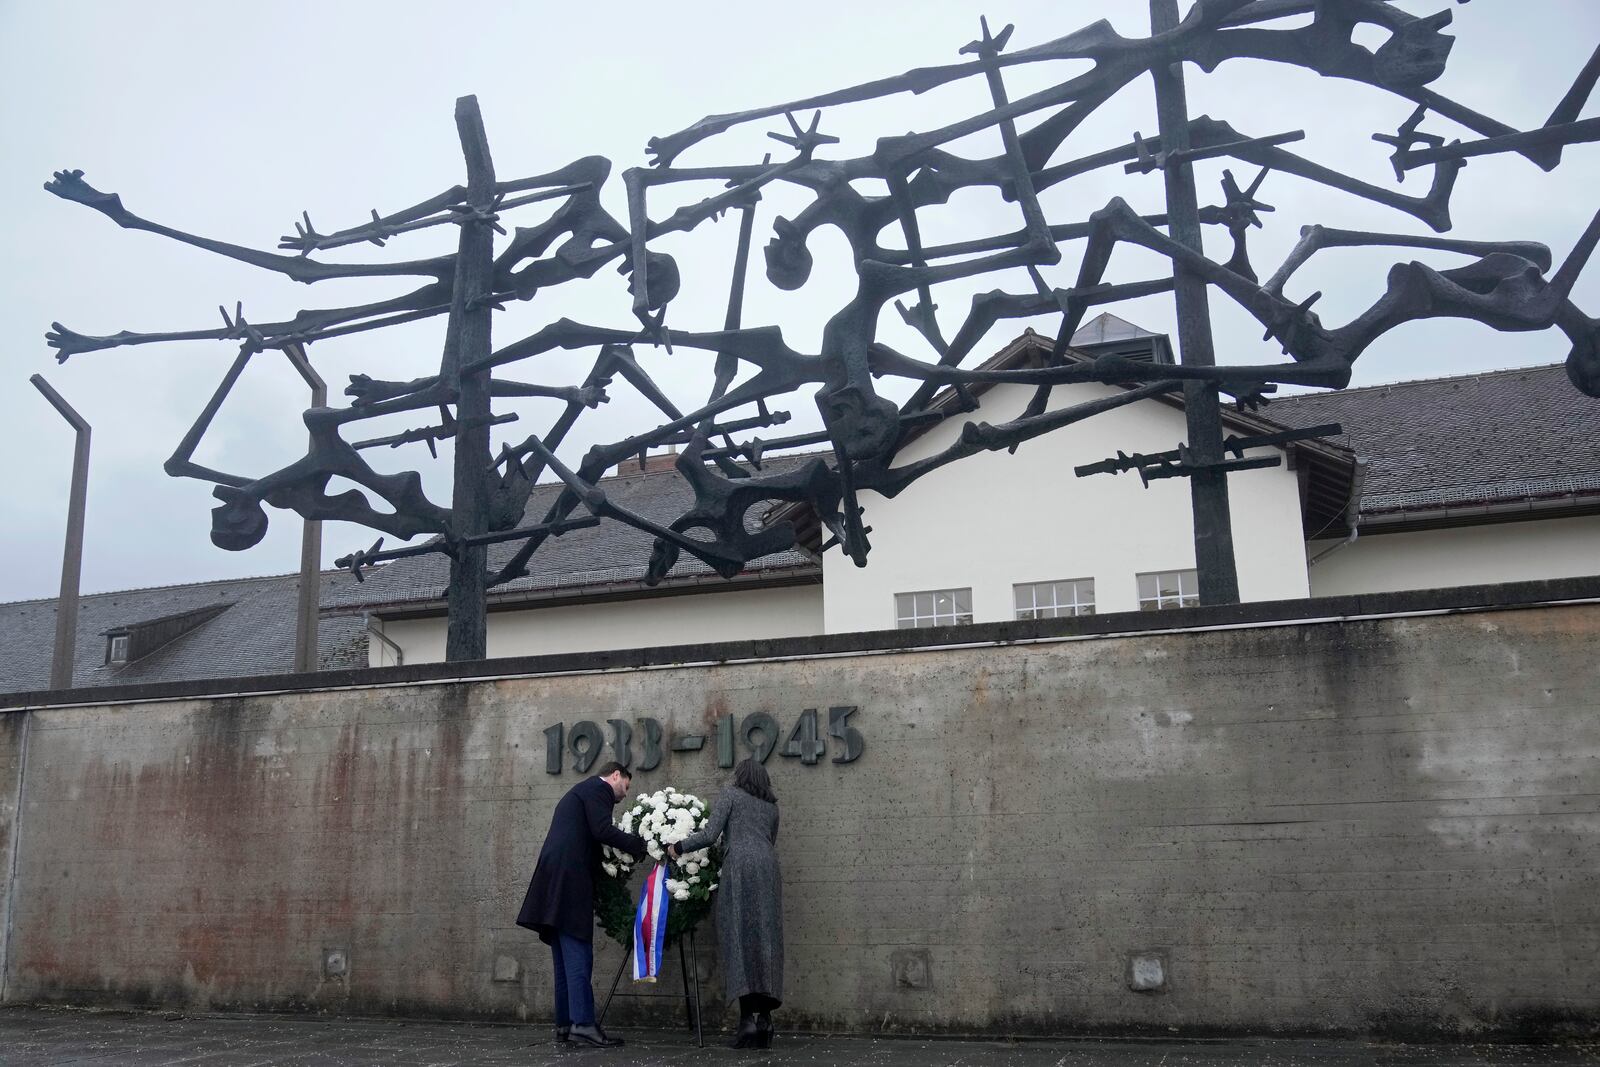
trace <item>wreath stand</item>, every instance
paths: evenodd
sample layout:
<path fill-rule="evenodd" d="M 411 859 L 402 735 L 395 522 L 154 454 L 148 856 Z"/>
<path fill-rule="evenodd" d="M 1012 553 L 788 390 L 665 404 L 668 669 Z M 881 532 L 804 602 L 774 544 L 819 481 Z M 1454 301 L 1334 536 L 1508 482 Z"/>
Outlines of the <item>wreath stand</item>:
<path fill-rule="evenodd" d="M 678 939 L 677 947 L 683 986 L 682 993 L 685 1009 L 687 1026 L 694 1030 L 698 1048 L 704 1048 L 697 949 L 693 929 Z M 597 1026 L 602 1026 L 614 996 L 638 998 L 676 998 L 679 994 L 660 992 L 617 992 L 618 985 L 631 960 L 633 948 L 630 942 L 611 984 L 610 990 L 597 1018 Z M 695 964 L 691 991 L 690 960 Z M 688 940 L 688 949 L 685 953 L 683 941 Z"/>

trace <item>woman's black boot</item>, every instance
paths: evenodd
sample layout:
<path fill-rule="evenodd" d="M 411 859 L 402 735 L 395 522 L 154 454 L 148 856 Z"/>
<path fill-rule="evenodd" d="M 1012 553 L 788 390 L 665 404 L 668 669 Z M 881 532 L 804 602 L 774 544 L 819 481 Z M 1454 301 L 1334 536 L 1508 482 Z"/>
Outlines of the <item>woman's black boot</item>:
<path fill-rule="evenodd" d="M 755 1016 L 748 1013 L 742 1013 L 740 1017 L 737 1034 L 730 1047 L 740 1049 L 758 1047 L 758 1033 Z"/>
<path fill-rule="evenodd" d="M 757 1047 L 764 1049 L 770 1048 L 774 1034 L 774 1030 L 770 1013 L 763 1011 L 758 1014 L 755 1021 L 757 1038 Z"/>

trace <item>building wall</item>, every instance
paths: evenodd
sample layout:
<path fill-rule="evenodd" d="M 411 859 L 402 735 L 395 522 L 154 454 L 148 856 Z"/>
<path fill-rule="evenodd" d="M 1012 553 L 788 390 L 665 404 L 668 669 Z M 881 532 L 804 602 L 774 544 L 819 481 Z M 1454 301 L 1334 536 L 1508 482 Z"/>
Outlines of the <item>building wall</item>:
<path fill-rule="evenodd" d="M 0 865 L 0 929 L 0 1001 L 5 998 L 7 974 L 5 963 L 9 958 L 11 915 L 14 900 L 11 873 L 17 854 L 20 833 L 21 795 L 28 717 L 20 714 L 0 715 Z"/>
<path fill-rule="evenodd" d="M 1469 1033 L 1600 1027 L 1600 659 L 1600 603 L 808 658 L 801 646 L 782 659 L 387 686 L 28 710 L 29 733 L 7 970 L 8 1000 L 466 1016 L 545 1022 L 550 1012 L 548 951 L 512 923 L 553 806 L 578 775 L 545 770 L 547 731 L 560 724 L 656 716 L 669 739 L 765 709 L 786 729 L 802 709 L 853 705 L 863 747 L 856 761 L 770 759 L 782 810 L 787 1026 L 906 1031 L 1066 1032 L 1096 1027 Z M 637 775 L 636 789 L 678 786 L 710 796 L 727 780 L 712 743 Z M 1131 959 L 1162 960 L 1167 985 L 1160 993 L 1129 990 Z M 700 942 L 708 1000 L 719 1001 L 709 929 Z M 596 982 L 608 982 L 622 953 L 602 942 Z M 653 1002 L 657 1019 L 677 1026 L 683 1017 L 672 1001 Z M 620 1003 L 619 1022 L 653 1004 Z"/>
<path fill-rule="evenodd" d="M 1075 478 L 1073 466 L 1106 458 L 1117 451 L 1150 453 L 1170 450 L 1188 437 L 1182 411 L 1148 400 L 1061 429 L 1022 445 L 1016 455 L 985 451 L 927 475 L 891 501 L 870 493 L 862 495 L 873 548 L 866 568 L 858 568 L 837 549 L 824 554 L 825 623 L 828 634 L 894 627 L 894 593 L 971 586 L 975 622 L 1014 619 L 1013 584 L 1093 577 L 1099 612 L 1137 609 L 1136 573 L 1194 568 L 1193 527 L 1189 486 L 1184 479 L 1158 480 L 1145 489 L 1136 473 Z M 1304 598 L 1308 591 L 1296 474 L 1285 466 L 1233 475 L 1229 480 L 1241 598 L 1246 601 Z M 981 412 L 971 416 L 995 424 L 1020 416 L 1033 390 L 1018 386 L 1000 386 L 983 395 Z M 941 452 L 958 438 L 963 418 L 950 420 L 905 448 L 898 466 Z M 1121 392 L 1114 387 L 1084 385 L 1054 390 L 1051 408 Z"/>
<path fill-rule="evenodd" d="M 823 633 L 823 598 L 820 584 L 781 588 L 714 592 L 493 612 L 488 615 L 487 654 L 490 658 L 597 651 L 718 641 L 807 636 Z M 445 659 L 446 621 L 440 617 L 379 623 L 385 636 L 401 647 L 405 664 L 441 662 Z M 375 638 L 368 639 L 371 666 L 395 665 L 394 651 Z"/>
<path fill-rule="evenodd" d="M 1311 596 L 1325 596 L 1476 585 L 1600 574 L 1600 515 L 1571 518 L 1502 523 L 1418 532 L 1363 535 L 1309 568 Z M 1308 560 L 1340 543 L 1336 540 L 1307 543 Z"/>

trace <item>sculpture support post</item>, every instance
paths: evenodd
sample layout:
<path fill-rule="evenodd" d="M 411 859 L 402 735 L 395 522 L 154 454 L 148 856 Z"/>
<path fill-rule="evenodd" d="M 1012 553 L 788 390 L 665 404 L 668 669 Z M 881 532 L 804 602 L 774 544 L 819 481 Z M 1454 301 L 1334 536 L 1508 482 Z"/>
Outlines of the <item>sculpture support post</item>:
<path fill-rule="evenodd" d="M 459 222 L 461 229 L 441 377 L 457 390 L 452 521 L 453 551 L 448 599 L 446 661 L 477 660 L 486 657 L 486 546 L 465 544 L 465 539 L 488 532 L 488 483 L 492 460 L 489 446 L 490 370 L 463 374 L 462 368 L 487 360 L 491 350 L 491 307 L 489 303 L 493 277 L 493 211 L 496 179 L 477 99 L 468 95 L 456 101 L 455 116 L 468 174 L 467 208 Z"/>
<path fill-rule="evenodd" d="M 301 562 L 298 585 L 296 634 L 293 667 L 294 673 L 309 673 L 318 668 L 318 612 L 320 605 L 321 520 L 303 520 Z M 327 385 L 311 366 L 302 344 L 291 344 L 283 349 L 293 366 L 310 387 L 312 392 L 311 407 L 321 408 L 327 405 Z M 314 437 L 309 444 L 315 448 Z"/>
<path fill-rule="evenodd" d="M 1174 241 L 1198 252 L 1202 251 L 1202 237 L 1192 163 L 1172 155 L 1190 149 L 1189 119 L 1182 62 L 1158 62 L 1153 69 L 1162 151 L 1169 161 L 1164 168 L 1169 234 Z M 1227 475 L 1219 468 L 1195 470 L 1190 479 L 1195 550 L 1202 605 L 1239 603 L 1238 581 L 1233 549 Z M 1215 366 L 1206 281 L 1175 263 L 1175 297 L 1181 362 L 1187 366 Z M 1194 464 L 1218 464 L 1223 460 L 1219 392 L 1215 383 L 1187 381 L 1184 388 L 1188 443 Z M 1178 0 L 1150 0 L 1152 34 L 1161 34 L 1179 26 Z"/>
<path fill-rule="evenodd" d="M 29 380 L 74 428 L 76 436 L 60 587 L 56 608 L 56 627 L 49 686 L 52 691 L 72 688 L 76 637 L 91 430 L 89 424 L 37 373 Z"/>

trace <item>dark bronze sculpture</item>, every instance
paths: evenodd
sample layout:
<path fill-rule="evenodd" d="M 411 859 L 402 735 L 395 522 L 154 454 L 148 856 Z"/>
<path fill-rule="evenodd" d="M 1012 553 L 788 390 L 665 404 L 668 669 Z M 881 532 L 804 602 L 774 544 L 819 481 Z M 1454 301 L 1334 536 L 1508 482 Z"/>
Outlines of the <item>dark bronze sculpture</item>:
<path fill-rule="evenodd" d="M 448 658 L 483 657 L 485 590 L 517 577 L 548 538 L 607 519 L 631 524 L 656 538 L 648 574 L 658 580 L 687 552 L 726 576 L 795 542 L 790 524 L 763 525 L 746 516 L 773 501 L 806 502 L 858 566 L 870 551 L 859 493 L 895 496 L 922 475 L 980 450 L 1008 449 L 1060 427 L 1151 396 L 1184 391 L 1191 440 L 1175 452 L 1084 465 L 1079 475 L 1136 469 L 1147 478 L 1189 477 L 1193 487 L 1197 555 L 1205 603 L 1237 601 L 1227 501 L 1227 473 L 1264 464 L 1244 449 L 1335 431 L 1333 426 L 1223 442 L 1218 395 L 1254 407 L 1280 383 L 1343 388 L 1360 353 L 1394 325 L 1426 317 L 1468 318 L 1501 330 L 1561 329 L 1570 339 L 1569 376 L 1586 395 L 1600 396 L 1600 325 L 1568 297 L 1600 234 L 1598 215 L 1558 270 L 1544 245 L 1307 227 L 1287 261 L 1263 282 L 1249 256 L 1248 233 L 1271 208 L 1256 198 L 1269 172 L 1282 171 L 1396 210 L 1439 232 L 1451 229 L 1450 197 L 1468 157 L 1512 152 L 1549 171 L 1572 143 L 1600 140 L 1600 121 L 1577 118 L 1600 76 L 1599 50 L 1541 129 L 1520 132 L 1428 89 L 1446 68 L 1452 11 L 1419 18 L 1384 0 L 1197 0 L 1180 20 L 1177 0 L 1150 0 L 1152 35 L 1125 39 L 1103 21 L 1042 46 L 1007 52 L 1011 26 L 962 47 L 967 59 L 783 104 L 705 119 L 647 146 L 654 165 L 625 171 L 626 224 L 601 204 L 611 163 L 591 156 L 539 177 L 499 181 L 474 98 L 456 102 L 467 182 L 397 213 L 324 235 L 305 217 L 274 254 L 195 236 L 143 219 L 67 170 L 45 186 L 114 220 L 302 281 L 391 276 L 421 279 L 411 292 L 366 305 L 303 311 L 285 322 L 250 323 L 238 308 L 213 330 L 89 337 L 56 324 L 47 339 L 60 359 L 103 348 L 173 340 L 237 341 L 239 355 L 165 469 L 215 483 L 212 541 L 238 551 L 262 539 L 268 503 L 313 519 L 348 519 L 399 539 L 432 534 L 427 544 L 385 551 L 382 540 L 339 561 L 356 573 L 380 561 L 432 551 L 451 557 Z M 312 444 L 303 459 L 259 478 L 206 469 L 190 457 L 247 362 L 259 353 L 443 314 L 448 320 L 439 374 L 404 382 L 352 376 L 349 407 L 306 411 Z M 1431 167 L 1429 192 L 1406 196 L 1290 152 L 1299 130 L 1256 136 L 1187 112 L 1183 68 L 1243 59 L 1290 63 L 1393 93 L 1417 105 L 1390 143 L 1396 175 Z M 795 351 L 776 326 L 742 325 L 744 279 L 762 190 L 777 182 L 806 191 L 811 202 L 792 218 L 776 218 L 764 250 L 767 280 L 784 290 L 807 284 L 810 234 L 831 225 L 847 239 L 855 271 L 855 293 L 827 322 L 818 353 Z M 870 156 L 827 160 L 821 109 L 929 89 L 970 77 L 986 85 L 993 107 L 933 131 L 880 138 Z M 1306 298 L 1286 294 L 1296 270 L 1323 249 L 1355 245 L 1445 250 L 1468 258 L 1453 271 L 1401 262 L 1375 305 L 1342 327 L 1324 325 Z M 728 310 L 721 330 L 676 329 L 666 319 L 680 282 L 676 261 L 652 243 L 731 213 L 740 226 Z M 1169 290 L 1177 300 L 1181 365 L 1065 358 L 1069 341 L 1091 307 Z M 624 328 L 560 320 L 497 349 L 490 343 L 493 311 L 610 266 L 628 275 L 635 324 Z M 599 480 L 610 467 L 662 444 L 683 446 L 678 469 L 694 489 L 695 505 L 665 527 L 610 500 Z M 1118 198 L 1083 220 L 1051 224 L 1037 195 L 1072 177 L 1121 163 L 1130 172 L 1163 171 L 1168 211 L 1143 217 Z M 1157 86 L 1159 136 L 1066 158 L 1061 150 L 1088 116 L 1129 83 L 1149 74 Z M 895 465 L 907 430 L 974 410 L 969 387 L 987 381 L 1034 386 L 1026 413 L 1004 425 L 966 422 L 955 445 L 919 462 Z M 1019 213 L 1015 231 L 955 244 L 924 245 L 917 213 L 975 186 L 995 188 Z M 619 378 L 661 411 L 661 423 L 625 440 L 592 448 L 574 470 L 555 454 L 582 414 L 604 402 Z M 1049 313 L 1062 321 L 1051 358 L 1043 367 L 975 371 L 962 365 L 1000 320 Z M 1239 303 L 1290 359 L 1271 365 L 1215 365 L 1207 302 L 1213 289 Z M 638 343 L 701 351 L 715 356 L 715 385 L 699 409 L 681 411 L 633 358 Z M 417 473 L 378 474 L 362 450 L 455 440 L 453 497 L 448 507 L 427 499 Z M 391 263 L 325 264 L 311 254 L 442 225 L 459 228 L 455 255 Z M 788 158 L 751 164 L 682 166 L 678 158 L 729 129 L 773 118 Z M 1034 291 L 982 293 L 954 335 L 945 337 L 934 314 L 936 285 L 1016 267 L 1030 272 Z M 558 349 L 595 351 L 596 361 L 582 385 L 562 388 L 494 377 L 496 370 Z M 491 455 L 489 427 L 517 418 L 494 413 L 495 398 L 549 397 L 565 404 L 553 425 Z M 811 385 L 825 430 L 771 441 L 734 437 L 788 420 L 769 400 Z M 1006 91 L 1007 68 L 1061 60 L 1088 61 L 1087 72 L 1014 101 Z M 1106 279 L 1117 245 L 1135 244 L 1171 260 L 1171 276 L 1126 281 Z M 1199 206 L 1192 164 L 1224 158 L 1260 168 L 1245 186 L 1225 170 L 1220 206 Z M 348 443 L 342 427 L 387 414 L 436 409 L 437 424 Z M 878 320 L 891 303 L 929 344 L 932 360 L 902 354 L 878 340 Z M 718 191 L 658 219 L 649 210 L 653 190 L 714 182 Z M 1130 386 L 1113 397 L 1050 409 L 1052 388 L 1086 381 Z M 822 443 L 833 451 L 780 474 L 762 470 L 763 451 Z M 533 483 L 550 472 L 566 489 L 538 523 L 520 525 Z M 1087 241 L 1075 283 L 1056 288 L 1040 272 L 1060 261 L 1062 242 Z M 1002 154 L 966 159 L 944 146 L 986 128 L 999 131 Z M 515 207 L 554 202 L 546 221 L 507 234 L 501 220 Z M 1199 237 L 1204 225 L 1224 227 L 1233 246 L 1226 263 L 1205 257 Z M 920 383 L 905 406 L 881 397 L 873 380 L 887 373 Z M 1479 139 L 1453 143 L 1423 128 L 1435 115 L 1471 130 Z M 486 544 L 521 542 L 504 568 L 486 570 Z M 1353 40 L 1363 23 L 1389 33 L 1374 51 Z M 940 387 L 953 389 L 956 404 L 928 407 Z M 334 476 L 362 487 L 330 495 Z M 886 196 L 860 191 L 862 180 L 883 184 Z"/>

